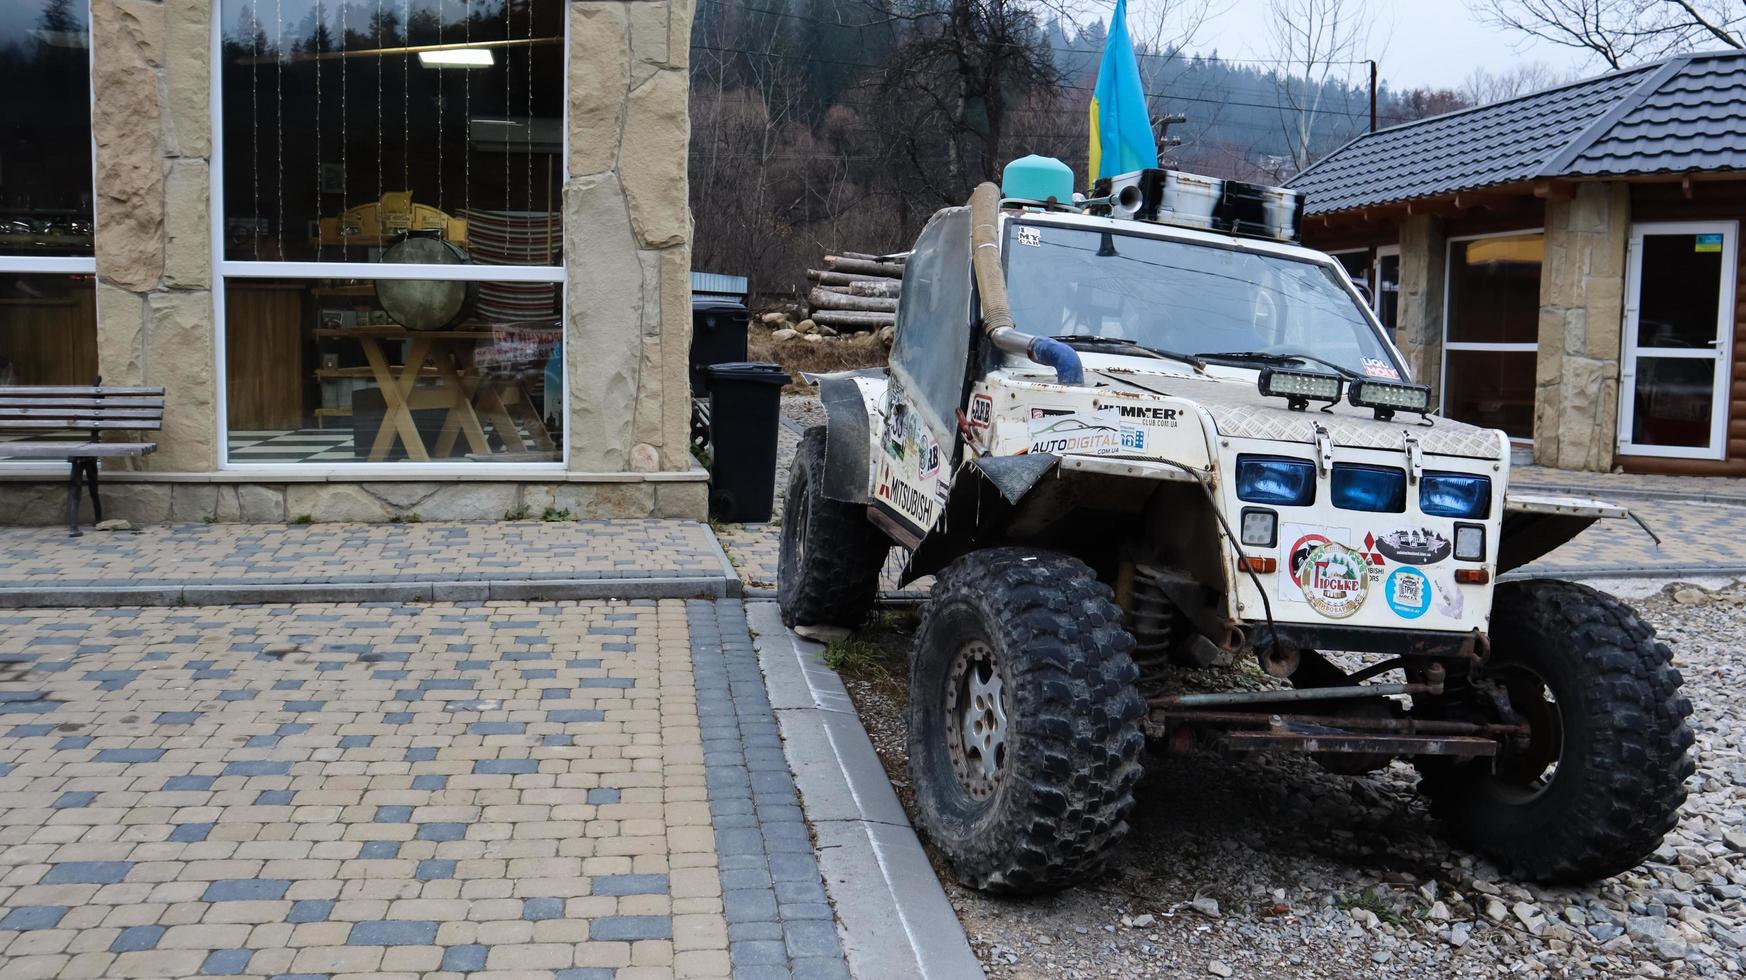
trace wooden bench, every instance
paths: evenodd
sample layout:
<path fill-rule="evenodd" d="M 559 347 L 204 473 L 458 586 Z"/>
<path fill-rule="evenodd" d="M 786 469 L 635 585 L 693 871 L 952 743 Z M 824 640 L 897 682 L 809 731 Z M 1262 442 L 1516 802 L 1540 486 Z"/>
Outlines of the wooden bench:
<path fill-rule="evenodd" d="M 62 386 L 0 387 L 0 433 L 53 433 L 65 430 L 88 430 L 89 440 L 25 441 L 0 441 L 0 457 L 35 459 L 64 459 L 70 463 L 68 494 L 68 523 L 71 536 L 81 536 L 78 526 L 81 477 L 87 482 L 93 505 L 94 522 L 102 521 L 97 458 L 143 456 L 158 448 L 151 442 L 101 442 L 104 431 L 161 430 L 164 412 L 164 388 L 102 387 L 100 377 L 93 387 Z"/>

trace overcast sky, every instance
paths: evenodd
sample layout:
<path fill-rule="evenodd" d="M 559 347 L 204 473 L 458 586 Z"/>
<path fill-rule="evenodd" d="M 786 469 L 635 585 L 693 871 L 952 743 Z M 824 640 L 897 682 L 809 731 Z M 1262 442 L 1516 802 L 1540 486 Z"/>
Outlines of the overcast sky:
<path fill-rule="evenodd" d="M 1381 76 L 1392 88 L 1457 87 L 1476 66 L 1497 73 L 1520 61 L 1542 61 L 1562 73 L 1600 74 L 1606 68 L 1573 50 L 1533 41 L 1489 27 L 1469 10 L 1466 0 L 1369 0 L 1379 19 L 1374 41 L 1383 48 L 1376 55 Z M 1229 9 L 1203 27 L 1197 48 L 1230 57 L 1268 58 L 1265 24 L 1269 0 L 1213 0 L 1215 6 Z M 1362 77 L 1363 67 L 1353 67 L 1354 79 Z M 1136 9 L 1149 0 L 1128 0 Z"/>

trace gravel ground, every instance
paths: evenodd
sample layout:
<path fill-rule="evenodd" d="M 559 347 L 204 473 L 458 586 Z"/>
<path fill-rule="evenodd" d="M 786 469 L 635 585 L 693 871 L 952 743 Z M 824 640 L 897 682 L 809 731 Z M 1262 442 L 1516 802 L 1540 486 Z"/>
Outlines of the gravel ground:
<path fill-rule="evenodd" d="M 1746 714 L 1738 695 L 1742 648 L 1746 648 L 1746 585 L 1731 582 L 1714 592 L 1684 584 L 1631 600 L 1674 650 L 1692 704 L 1698 768 L 1679 827 L 1645 866 L 1584 888 L 1549 888 L 1513 883 L 1488 863 L 1446 843 L 1414 792 L 1415 775 L 1404 763 L 1358 779 L 1327 774 L 1306 759 L 1288 757 L 1242 764 L 1204 756 L 1151 758 L 1130 833 L 1104 880 L 1041 899 L 1004 900 L 962 889 L 935 859 L 949 895 L 989 975 L 1000 978 L 1193 977 L 1493 976 L 1708 976 L 1746 972 Z M 832 651 L 905 806 L 912 803 L 903 769 L 903 661 L 913 617 L 887 613 L 877 627 Z"/>

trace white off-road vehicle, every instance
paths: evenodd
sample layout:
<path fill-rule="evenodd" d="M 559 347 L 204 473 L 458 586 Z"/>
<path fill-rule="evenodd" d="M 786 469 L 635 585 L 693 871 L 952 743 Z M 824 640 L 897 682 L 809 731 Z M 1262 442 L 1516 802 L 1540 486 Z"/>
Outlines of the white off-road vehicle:
<path fill-rule="evenodd" d="M 908 750 L 920 826 L 969 886 L 1013 893 L 1055 889 L 1091 874 L 1126 828 L 1144 750 L 1305 751 L 1329 770 L 1357 774 L 1410 758 L 1432 807 L 1459 840 L 1526 878 L 1589 880 L 1636 866 L 1674 825 L 1693 766 L 1680 677 L 1651 628 L 1620 600 L 1576 584 L 1543 579 L 1497 581 L 1600 519 L 1630 516 L 1610 503 L 1511 491 L 1507 436 L 1441 417 L 1336 261 L 1293 243 L 1302 203 L 1292 191 L 1151 170 L 1099 183 L 1088 200 L 1063 189 L 1016 189 L 1010 167 L 1005 192 L 985 183 L 966 206 L 936 213 L 907 256 L 889 371 L 823 379 L 828 425 L 805 433 L 793 467 L 782 525 L 779 598 L 789 624 L 859 626 L 871 611 L 891 546 L 908 550 L 905 580 L 936 576 L 911 653 Z M 1279 684 L 1188 691 L 1180 669 L 1252 657 Z"/>

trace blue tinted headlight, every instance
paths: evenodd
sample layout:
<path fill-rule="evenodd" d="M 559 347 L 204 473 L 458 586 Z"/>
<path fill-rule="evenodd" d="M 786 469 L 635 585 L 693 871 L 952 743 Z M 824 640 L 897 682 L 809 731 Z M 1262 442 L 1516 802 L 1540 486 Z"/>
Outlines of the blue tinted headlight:
<path fill-rule="evenodd" d="M 1248 502 L 1290 506 L 1300 506 L 1312 503 L 1315 497 L 1315 472 L 1313 464 L 1309 460 L 1275 457 L 1239 455 L 1236 464 L 1236 486 L 1239 499 Z"/>
<path fill-rule="evenodd" d="M 1485 518 L 1489 513 L 1491 498 L 1491 480 L 1485 476 L 1466 474 L 1426 472 L 1423 476 L 1420 486 L 1419 502 L 1421 512 L 1427 515 L 1458 518 Z"/>
<path fill-rule="evenodd" d="M 1405 512 L 1406 476 L 1404 469 L 1358 464 L 1336 464 L 1333 468 L 1330 491 L 1334 505 L 1341 509 L 1375 512 Z"/>

